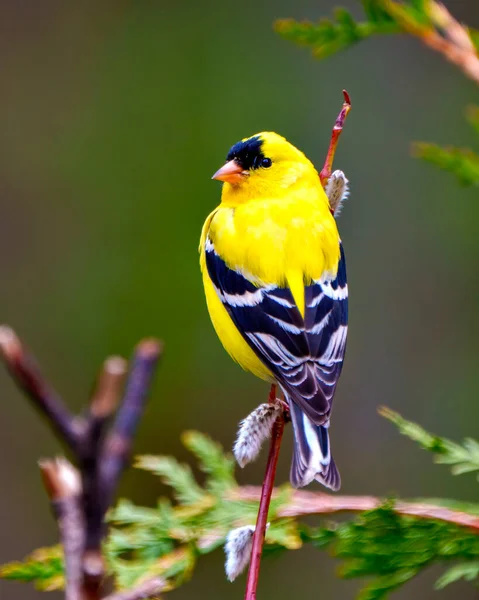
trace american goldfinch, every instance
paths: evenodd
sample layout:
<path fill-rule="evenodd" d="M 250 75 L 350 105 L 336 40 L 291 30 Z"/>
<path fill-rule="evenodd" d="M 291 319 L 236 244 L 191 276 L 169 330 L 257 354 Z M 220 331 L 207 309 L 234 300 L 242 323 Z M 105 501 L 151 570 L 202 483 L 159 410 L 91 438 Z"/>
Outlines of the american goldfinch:
<path fill-rule="evenodd" d="M 315 479 L 334 491 L 340 488 L 340 476 L 331 454 L 328 434 L 333 396 L 342 367 L 347 336 L 348 296 L 344 253 L 333 214 L 316 169 L 303 153 L 278 134 L 271 132 L 263 132 L 234 144 L 228 154 L 225 163 L 212 178 L 223 182 L 221 203 L 207 218 L 202 231 L 200 246 L 200 261 L 208 309 L 214 327 L 227 352 L 246 370 L 280 387 L 289 406 L 294 433 L 294 451 L 290 475 L 292 485 L 300 488 Z"/>

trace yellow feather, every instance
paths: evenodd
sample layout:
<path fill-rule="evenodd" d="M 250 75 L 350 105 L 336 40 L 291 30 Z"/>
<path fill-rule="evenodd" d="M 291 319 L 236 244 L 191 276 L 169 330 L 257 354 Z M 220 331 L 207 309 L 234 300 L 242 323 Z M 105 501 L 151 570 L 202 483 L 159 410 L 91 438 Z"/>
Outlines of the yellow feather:
<path fill-rule="evenodd" d="M 203 279 L 205 292 L 209 313 L 216 332 L 223 345 L 232 358 L 236 362 L 244 369 L 252 373 L 263 380 L 270 381 L 274 379 L 271 373 L 256 356 L 233 323 L 230 317 L 221 302 L 208 275 L 206 269 L 203 273 Z"/>
<path fill-rule="evenodd" d="M 254 168 L 240 185 L 224 183 L 221 204 L 206 220 L 200 241 L 202 271 L 209 312 L 217 334 L 228 352 L 241 366 L 263 379 L 272 379 L 271 374 L 255 355 L 236 328 L 218 297 L 206 270 L 204 246 L 207 234 L 213 243 L 215 250 L 230 268 L 240 271 L 257 284 L 275 284 L 283 287 L 288 286 L 300 311 L 304 315 L 304 286 L 320 278 L 326 273 L 335 276 L 339 260 L 339 234 L 317 172 L 311 162 L 297 149 L 278 134 L 267 132 L 259 135 L 263 142 L 261 148 L 264 155 L 271 158 L 273 163 L 270 169 Z"/>
<path fill-rule="evenodd" d="M 291 271 L 286 273 L 286 279 L 289 287 L 293 296 L 295 302 L 303 318 L 305 313 L 305 300 L 304 279 L 302 271 Z"/>
<path fill-rule="evenodd" d="M 205 250 L 205 243 L 211 221 L 218 210 L 218 208 L 208 216 L 203 227 L 200 242 L 200 262 L 207 305 L 211 320 L 215 330 L 221 342 L 234 361 L 238 363 L 242 368 L 252 373 L 263 380 L 270 381 L 274 379 L 271 373 L 256 356 L 242 336 L 234 324 L 218 296 L 216 292 L 206 267 Z"/>

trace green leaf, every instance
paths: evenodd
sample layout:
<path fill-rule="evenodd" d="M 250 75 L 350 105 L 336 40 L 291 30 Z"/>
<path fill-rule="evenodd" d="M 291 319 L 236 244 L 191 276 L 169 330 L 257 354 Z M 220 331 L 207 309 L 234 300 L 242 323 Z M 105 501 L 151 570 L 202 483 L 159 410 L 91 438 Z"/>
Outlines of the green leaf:
<path fill-rule="evenodd" d="M 161 576 L 171 580 L 176 580 L 176 586 L 182 583 L 191 576 L 196 560 L 196 554 L 191 546 L 183 546 L 158 560 L 151 563 L 149 567 L 142 576 L 142 580 L 154 576 Z"/>
<path fill-rule="evenodd" d="M 412 569 L 403 569 L 398 571 L 392 575 L 381 576 L 377 578 L 371 583 L 361 590 L 358 596 L 358 600 L 379 600 L 388 596 L 391 591 L 398 588 L 418 574 L 418 570 Z"/>
<path fill-rule="evenodd" d="M 427 16 L 426 7 L 426 1 L 428 0 L 409 0 L 411 5 L 419 14 L 424 14 L 422 15 Z"/>
<path fill-rule="evenodd" d="M 307 21 L 299 22 L 292 19 L 284 19 L 276 21 L 274 27 L 277 33 L 286 39 L 302 46 L 310 47 L 315 57 L 321 59 L 347 48 L 361 40 L 376 34 L 384 34 L 397 33 L 402 30 L 401 26 L 378 0 L 363 0 L 363 4 L 367 18 L 366 21 L 356 22 L 348 10 L 339 6 L 334 12 L 334 20 L 323 18 L 317 23 L 312 23 Z"/>
<path fill-rule="evenodd" d="M 386 23 L 390 24 L 395 23 L 393 18 L 382 7 L 378 0 L 362 0 L 362 4 L 367 18 L 369 23 L 376 25 Z"/>
<path fill-rule="evenodd" d="M 277 545 L 290 550 L 294 550 L 299 549 L 302 545 L 300 534 L 297 521 L 294 519 L 282 519 L 271 525 L 267 530 L 265 538 L 267 543 Z"/>
<path fill-rule="evenodd" d="M 472 150 L 452 147 L 442 148 L 436 145 L 428 143 L 415 143 L 413 147 L 414 154 L 420 158 L 445 170 L 450 172 L 456 176 L 461 184 L 479 186 L 479 155 L 475 154 Z"/>
<path fill-rule="evenodd" d="M 211 490 L 218 492 L 227 490 L 237 485 L 234 476 L 234 468 L 235 464 L 231 455 L 225 454 L 221 445 L 215 442 L 208 436 L 196 431 L 188 431 L 182 434 L 182 443 L 198 458 L 200 469 L 209 476 L 207 480 L 207 487 Z"/>
<path fill-rule="evenodd" d="M 469 35 L 477 51 L 478 53 L 479 51 L 479 31 L 475 29 L 471 28 L 468 28 Z"/>
<path fill-rule="evenodd" d="M 453 443 L 445 440 L 444 440 L 439 437 L 429 434 L 426 430 L 416 423 L 406 420 L 398 413 L 392 410 L 384 406 L 378 409 L 379 414 L 387 419 L 397 426 L 401 434 L 402 434 L 417 442 L 425 449 L 438 454 L 447 454 L 449 450 L 449 444 Z"/>
<path fill-rule="evenodd" d="M 314 528 L 301 524 L 299 530 L 303 543 L 312 543 L 314 547 L 320 550 L 328 550 L 336 539 L 337 528 L 336 528 L 335 524 L 330 523 L 329 526 Z"/>
<path fill-rule="evenodd" d="M 479 443 L 471 438 L 468 438 L 464 441 L 462 446 L 445 438 L 441 438 L 430 434 L 417 424 L 406 420 L 399 414 L 386 407 L 381 407 L 378 412 L 396 425 L 402 434 L 419 443 L 423 448 L 436 454 L 436 462 L 442 464 L 447 464 L 452 466 L 451 472 L 456 475 L 473 471 L 479 470 Z"/>
<path fill-rule="evenodd" d="M 63 554 L 62 550 L 60 546 L 40 548 L 27 557 L 23 562 L 14 562 L 8 563 L 0 567 L 0 578 L 34 583 L 36 588 L 43 591 L 51 591 L 63 589 L 64 585 Z"/>
<path fill-rule="evenodd" d="M 457 525 L 433 520 L 399 515 L 394 510 L 394 502 L 390 501 L 377 509 L 360 514 L 354 520 L 338 525 L 334 524 L 314 530 L 302 528 L 301 533 L 303 541 L 312 541 L 315 546 L 321 549 L 328 549 L 332 555 L 343 560 L 339 573 L 343 578 L 373 578 L 369 585 L 361 591 L 359 598 L 366 600 L 375 600 L 386 597 L 390 592 L 411 579 L 423 569 L 434 563 L 453 559 L 472 560 L 479 558 L 479 537 L 475 532 Z"/>
<path fill-rule="evenodd" d="M 360 31 L 350 12 L 344 8 L 337 8 L 334 13 L 337 23 L 347 43 L 352 44 L 360 40 L 361 36 Z"/>
<path fill-rule="evenodd" d="M 143 455 L 136 458 L 134 466 L 141 469 L 149 471 L 161 477 L 162 481 L 173 488 L 176 499 L 182 504 L 188 505 L 203 501 L 204 493 L 195 480 L 189 466 L 184 464 L 180 464 L 177 460 L 171 457 L 161 456 Z"/>
<path fill-rule="evenodd" d="M 479 134 L 479 106 L 476 106 L 472 105 L 468 107 L 466 114 L 469 122 L 473 127 L 478 134 Z"/>
<path fill-rule="evenodd" d="M 158 514 L 157 510 L 150 508 L 140 507 L 125 499 L 120 499 L 116 507 L 110 510 L 108 514 L 108 519 L 113 522 L 125 525 L 131 524 L 142 525 L 150 525 L 155 524 L 158 520 Z"/>
<path fill-rule="evenodd" d="M 442 589 L 448 585 L 462 579 L 464 579 L 469 582 L 475 582 L 479 577 L 479 562 L 462 563 L 454 566 L 450 568 L 437 580 L 435 585 L 436 589 Z"/>

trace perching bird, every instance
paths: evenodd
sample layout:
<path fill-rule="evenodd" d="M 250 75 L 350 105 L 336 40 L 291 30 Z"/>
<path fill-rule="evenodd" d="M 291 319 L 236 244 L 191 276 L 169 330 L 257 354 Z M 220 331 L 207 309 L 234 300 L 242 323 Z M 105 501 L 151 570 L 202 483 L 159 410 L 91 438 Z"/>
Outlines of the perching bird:
<path fill-rule="evenodd" d="M 200 245 L 202 273 L 209 313 L 218 336 L 231 357 L 245 369 L 263 379 L 279 385 L 289 406 L 294 432 L 294 452 L 290 475 L 292 485 L 300 488 L 315 479 L 335 491 L 340 488 L 340 476 L 331 454 L 328 431 L 333 398 L 342 367 L 347 336 L 348 296 L 344 253 L 335 220 L 315 167 L 302 152 L 276 133 L 264 132 L 236 143 L 228 153 L 226 163 L 212 177 L 223 182 L 221 203 L 207 218 L 203 228 Z"/>

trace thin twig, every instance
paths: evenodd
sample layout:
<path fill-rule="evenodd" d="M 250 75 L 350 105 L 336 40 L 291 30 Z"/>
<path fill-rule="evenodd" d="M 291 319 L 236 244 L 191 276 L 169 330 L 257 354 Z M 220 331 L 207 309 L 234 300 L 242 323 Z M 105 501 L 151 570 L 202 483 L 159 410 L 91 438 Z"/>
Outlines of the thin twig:
<path fill-rule="evenodd" d="M 146 581 L 131 589 L 115 593 L 106 597 L 104 600 L 142 600 L 148 598 L 156 598 L 167 586 L 166 581 L 160 577 L 154 577 Z"/>
<path fill-rule="evenodd" d="M 284 412 L 274 422 L 271 437 L 270 447 L 265 474 L 261 491 L 259 509 L 253 539 L 252 549 L 247 581 L 245 596 L 245 600 L 256 600 L 256 594 L 258 583 L 262 551 L 263 547 L 269 509 L 279 455 L 285 423 Z M 272 384 L 269 399 L 270 403 L 275 402 L 276 398 L 276 386 Z"/>
<path fill-rule="evenodd" d="M 332 495 L 320 492 L 300 491 L 296 490 L 292 492 L 291 498 L 287 504 L 278 509 L 276 517 L 299 517 L 309 515 L 331 514 L 341 512 L 360 512 L 372 510 L 384 505 L 385 500 L 374 496 L 346 496 Z M 466 513 L 427 503 L 396 501 L 392 506 L 392 510 L 401 515 L 430 519 L 435 519 L 474 529 L 479 531 L 479 517 Z M 258 501 L 262 492 L 261 488 L 254 486 L 246 486 L 233 491 L 232 497 L 245 501 Z M 273 490 L 273 496 L 278 495 L 280 490 Z"/>
<path fill-rule="evenodd" d="M 343 89 L 344 102 L 341 110 L 335 122 L 331 135 L 330 142 L 324 165 L 319 175 L 322 186 L 325 187 L 332 173 L 332 167 L 339 139 L 347 116 L 351 108 L 351 101 L 347 91 Z"/>

